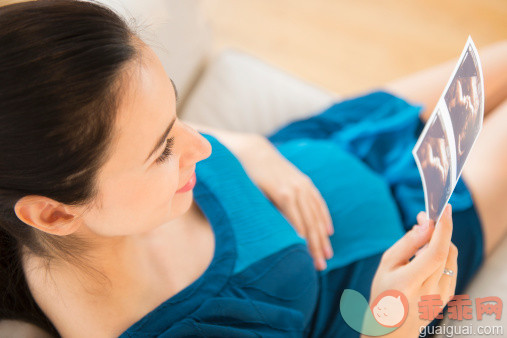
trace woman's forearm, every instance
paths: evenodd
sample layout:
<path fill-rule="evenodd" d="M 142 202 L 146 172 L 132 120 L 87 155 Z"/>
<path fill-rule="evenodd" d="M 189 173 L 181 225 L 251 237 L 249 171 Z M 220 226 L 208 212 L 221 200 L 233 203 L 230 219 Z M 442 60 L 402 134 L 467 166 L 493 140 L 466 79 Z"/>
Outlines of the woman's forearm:
<path fill-rule="evenodd" d="M 212 127 L 192 122 L 183 121 L 188 125 L 198 131 L 211 135 L 216 138 L 238 157 L 242 153 L 245 151 L 248 151 L 259 142 L 264 142 L 266 141 L 264 136 L 260 134 L 248 132 L 239 132 L 227 130 L 225 129 Z"/>

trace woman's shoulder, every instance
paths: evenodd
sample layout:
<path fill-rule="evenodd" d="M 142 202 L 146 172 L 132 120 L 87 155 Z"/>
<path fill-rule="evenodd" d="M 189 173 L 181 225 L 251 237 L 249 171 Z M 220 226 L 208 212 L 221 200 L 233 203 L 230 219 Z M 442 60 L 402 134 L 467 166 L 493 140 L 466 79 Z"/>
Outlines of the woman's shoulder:
<path fill-rule="evenodd" d="M 88 305 L 86 305 L 88 297 L 86 295 L 76 291 L 77 283 L 64 282 L 63 269 L 49 268 L 47 264 L 40 258 L 32 255 L 23 255 L 23 267 L 25 278 L 31 294 L 37 304 L 58 331 L 61 336 L 72 335 L 85 329 L 89 332 L 104 332 L 100 335 L 104 335 L 109 331 L 95 319 L 94 319 Z M 101 307 L 95 313 L 100 312 Z"/>
<path fill-rule="evenodd" d="M 142 250 L 153 265 L 153 269 L 143 269 L 146 263 L 132 267 L 132 271 L 144 270 L 144 274 L 149 276 L 138 278 L 135 273 L 110 276 L 95 274 L 83 277 L 81 269 L 69 263 L 47 265 L 43 259 L 27 254 L 23 255 L 23 269 L 29 290 L 37 304 L 53 324 L 62 336 L 76 336 L 81 332 L 87 332 L 86 336 L 101 337 L 119 336 L 135 323 L 143 318 L 154 309 L 195 283 L 210 266 L 215 247 L 213 233 L 209 223 L 194 203 L 193 203 L 184 222 L 190 226 L 184 226 L 188 233 L 188 239 L 181 245 L 171 244 L 169 238 L 174 237 L 174 232 L 164 230 L 164 226 L 159 227 L 152 237 L 158 237 L 157 241 L 149 241 L 145 243 L 169 243 L 147 247 Z M 160 241 L 160 237 L 168 239 Z M 115 313 L 114 318 L 109 314 Z"/>
<path fill-rule="evenodd" d="M 212 154 L 206 159 L 198 163 L 196 167 L 197 182 L 194 191 L 194 197 L 205 214 L 212 219 L 219 219 L 221 223 L 227 223 L 233 232 L 236 244 L 237 259 L 233 273 L 239 272 L 251 264 L 294 244 L 306 244 L 305 239 L 300 236 L 277 208 L 255 184 L 249 177 L 239 161 L 230 150 L 211 135 L 204 135 L 212 145 Z"/>

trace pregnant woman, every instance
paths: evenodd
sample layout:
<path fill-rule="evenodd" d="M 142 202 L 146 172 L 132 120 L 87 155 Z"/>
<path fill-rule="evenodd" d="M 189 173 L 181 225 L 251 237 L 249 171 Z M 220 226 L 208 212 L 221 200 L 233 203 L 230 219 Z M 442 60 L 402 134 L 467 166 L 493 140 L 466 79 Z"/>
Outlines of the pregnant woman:
<path fill-rule="evenodd" d="M 396 289 L 406 296 L 410 309 L 403 325 L 387 337 L 418 337 L 420 326 L 431 325 L 434 318 L 419 319 L 417 304 L 422 295 L 438 294 L 445 304 L 452 295 L 461 293 L 481 263 L 504 235 L 507 224 L 507 209 L 499 203 L 507 198 L 506 152 L 507 104 L 500 105 L 507 95 L 506 46 L 501 43 L 483 51 L 488 119 L 463 174 L 467 184 L 460 179 L 446 212 L 437 226 L 425 218 L 422 184 L 410 152 L 453 67 L 455 61 L 372 92 L 337 103 L 311 117 L 288 124 L 267 137 L 223 131 L 186 123 L 176 115 L 176 89 L 152 49 L 115 13 L 97 4 L 67 0 L 22 2 L 0 8 L 0 282 L 2 319 L 17 319 L 34 324 L 56 337 L 171 337 L 194 336 L 221 337 L 357 337 L 361 335 L 346 324 L 340 312 L 340 297 L 345 289 L 354 289 L 371 302 L 385 290 Z M 418 107 L 405 100 L 425 103 Z"/>

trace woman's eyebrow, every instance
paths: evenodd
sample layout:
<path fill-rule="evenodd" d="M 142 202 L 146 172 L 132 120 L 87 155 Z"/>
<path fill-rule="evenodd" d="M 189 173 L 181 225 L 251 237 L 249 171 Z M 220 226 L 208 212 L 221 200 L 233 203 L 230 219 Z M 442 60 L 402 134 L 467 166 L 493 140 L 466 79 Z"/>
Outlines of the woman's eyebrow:
<path fill-rule="evenodd" d="M 153 154 L 153 153 L 157 151 L 164 142 L 166 139 L 170 131 L 171 130 L 176 119 L 176 116 L 170 123 L 164 132 L 158 140 L 146 159 L 145 159 L 144 163 L 146 163 Z M 172 79 L 169 80 L 171 81 L 175 94 L 175 98 L 177 102 L 178 100 L 178 93 L 175 85 Z"/>

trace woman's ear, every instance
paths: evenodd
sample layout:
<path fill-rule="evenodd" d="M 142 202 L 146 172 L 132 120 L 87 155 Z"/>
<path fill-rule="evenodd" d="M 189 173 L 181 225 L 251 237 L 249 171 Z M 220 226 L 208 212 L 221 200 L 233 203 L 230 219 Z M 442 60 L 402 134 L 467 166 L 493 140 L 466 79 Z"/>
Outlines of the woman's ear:
<path fill-rule="evenodd" d="M 23 197 L 16 202 L 14 209 L 17 216 L 20 220 L 29 225 L 40 230 L 54 235 L 63 236 L 68 235 L 76 231 L 80 227 L 80 222 L 75 222 L 76 214 L 72 210 L 72 209 L 52 199 L 46 197 L 35 195 L 29 195 Z"/>

